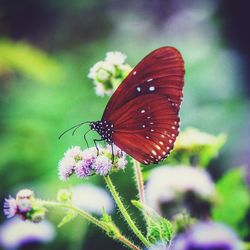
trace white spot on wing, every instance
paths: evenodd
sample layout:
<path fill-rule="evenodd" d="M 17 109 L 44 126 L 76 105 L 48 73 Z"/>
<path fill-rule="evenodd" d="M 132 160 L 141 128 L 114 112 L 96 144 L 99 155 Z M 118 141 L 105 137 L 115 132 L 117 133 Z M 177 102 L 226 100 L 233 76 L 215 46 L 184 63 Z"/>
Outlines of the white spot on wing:
<path fill-rule="evenodd" d="M 158 150 L 162 150 L 161 149 L 159 145 L 155 145 L 155 146 Z"/>
<path fill-rule="evenodd" d="M 149 82 L 153 80 L 152 78 L 151 78 L 146 81 Z"/>
<path fill-rule="evenodd" d="M 150 129 L 151 133 L 152 132 L 156 131 L 154 129 Z"/>
<path fill-rule="evenodd" d="M 149 139 L 149 136 L 144 137 L 147 139 Z"/>
<path fill-rule="evenodd" d="M 143 109 L 142 108 L 141 113 L 145 113 L 145 110 Z"/>
<path fill-rule="evenodd" d="M 150 151 L 154 154 L 152 155 L 155 155 L 156 157 L 157 154 L 155 150 Z"/>
<path fill-rule="evenodd" d="M 142 128 L 145 128 L 147 126 L 144 124 L 143 123 Z"/>
<path fill-rule="evenodd" d="M 133 75 L 136 75 L 137 72 L 135 71 L 134 70 Z"/>
<path fill-rule="evenodd" d="M 149 91 L 153 92 L 154 90 L 155 92 L 155 87 L 154 86 L 150 86 L 149 89 Z"/>
<path fill-rule="evenodd" d="M 137 88 L 137 92 L 141 92 L 141 87 L 137 87 L 136 90 Z"/>
<path fill-rule="evenodd" d="M 158 142 L 162 145 L 165 144 L 161 141 Z"/>

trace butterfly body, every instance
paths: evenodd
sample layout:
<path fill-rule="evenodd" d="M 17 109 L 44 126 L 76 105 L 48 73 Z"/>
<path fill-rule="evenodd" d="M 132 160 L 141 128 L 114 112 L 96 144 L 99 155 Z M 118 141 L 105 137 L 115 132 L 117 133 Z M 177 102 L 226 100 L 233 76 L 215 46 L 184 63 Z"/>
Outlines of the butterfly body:
<path fill-rule="evenodd" d="M 112 136 L 112 135 L 114 132 L 114 125 L 111 123 L 105 120 L 103 121 L 101 121 L 91 122 L 90 125 L 91 130 L 95 131 L 102 137 L 100 138 L 110 144 L 113 143 Z"/>
<path fill-rule="evenodd" d="M 162 47 L 152 52 L 143 59 L 131 72 L 125 79 L 111 97 L 106 107 L 103 115 L 101 121 L 93 122 L 90 125 L 91 129 L 98 132 L 103 140 L 110 144 L 113 143 L 135 159 L 144 164 L 157 163 L 167 157 L 172 149 L 177 136 L 179 132 L 179 111 L 183 96 L 184 76 L 184 62 L 179 51 L 172 47 Z"/>

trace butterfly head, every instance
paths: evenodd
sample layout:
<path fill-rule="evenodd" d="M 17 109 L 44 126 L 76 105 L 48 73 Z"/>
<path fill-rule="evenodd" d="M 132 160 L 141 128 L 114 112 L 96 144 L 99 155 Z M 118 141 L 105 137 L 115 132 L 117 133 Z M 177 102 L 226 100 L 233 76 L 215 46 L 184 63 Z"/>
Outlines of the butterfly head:
<path fill-rule="evenodd" d="M 101 121 L 91 122 L 90 125 L 91 130 L 95 131 L 100 135 L 102 139 L 109 143 L 111 143 L 113 142 L 112 137 L 113 132 L 114 134 L 114 125 L 110 122 L 103 120 L 105 121 Z"/>

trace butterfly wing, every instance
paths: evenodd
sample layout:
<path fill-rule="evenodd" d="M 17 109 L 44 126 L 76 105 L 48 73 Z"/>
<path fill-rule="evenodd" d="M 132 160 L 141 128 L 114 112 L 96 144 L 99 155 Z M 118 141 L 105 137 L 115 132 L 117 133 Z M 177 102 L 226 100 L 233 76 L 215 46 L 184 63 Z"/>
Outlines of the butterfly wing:
<path fill-rule="evenodd" d="M 152 52 L 143 59 L 131 72 L 121 84 L 109 100 L 103 115 L 102 120 L 108 120 L 112 113 L 118 110 L 131 100 L 138 97 L 156 93 L 164 96 L 171 102 L 177 111 L 179 110 L 182 99 L 182 91 L 184 83 L 184 63 L 181 55 L 179 51 L 172 47 L 162 47 Z"/>
<path fill-rule="evenodd" d="M 156 163 L 165 158 L 166 158 L 173 147 L 175 140 L 179 130 L 179 118 L 175 108 L 164 96 L 155 94 L 148 94 L 133 99 L 116 111 L 109 117 L 109 121 L 115 124 L 114 129 L 114 133 L 112 139 L 115 144 L 124 151 L 135 159 L 144 164 Z"/>

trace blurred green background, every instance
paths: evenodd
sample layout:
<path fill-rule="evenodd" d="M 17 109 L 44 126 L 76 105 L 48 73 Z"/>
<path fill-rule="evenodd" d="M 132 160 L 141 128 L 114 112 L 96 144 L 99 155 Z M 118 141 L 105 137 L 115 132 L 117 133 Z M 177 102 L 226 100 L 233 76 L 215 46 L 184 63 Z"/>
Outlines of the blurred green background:
<path fill-rule="evenodd" d="M 89 68 L 98 61 L 103 59 L 107 51 L 121 51 L 128 56 L 128 62 L 132 67 L 149 52 L 164 45 L 170 45 L 178 48 L 183 55 L 186 67 L 184 98 L 181 113 L 181 128 L 192 126 L 213 134 L 228 133 L 228 140 L 220 155 L 209 167 L 214 178 L 218 179 L 225 169 L 249 164 L 250 146 L 249 124 L 250 64 L 250 34 L 247 30 L 250 22 L 246 1 L 221 0 L 215 1 L 185 1 L 167 0 L 139 1 L 89 0 L 57 1 L 41 0 L 33 1 L 1 0 L 0 5 L 0 171 L 1 178 L 0 187 L 1 204 L 5 197 L 24 187 L 34 189 L 40 198 L 53 198 L 59 188 L 83 182 L 78 180 L 71 180 L 70 184 L 60 182 L 57 176 L 57 165 L 65 150 L 74 145 L 84 146 L 83 133 L 88 127 L 82 127 L 73 138 L 69 134 L 59 141 L 58 136 L 61 132 L 73 125 L 83 121 L 100 119 L 109 97 L 101 98 L 95 95 L 92 83 L 87 77 Z M 103 249 L 103 245 L 109 249 L 121 249 L 120 245 L 109 239 L 92 226 L 80 221 L 75 221 L 57 230 L 56 240 L 40 249 Z M 135 195 L 135 188 L 131 185 L 132 177 L 131 169 L 127 168 L 126 173 L 115 174 L 113 178 L 115 183 L 119 183 L 119 191 L 131 198 Z M 49 216 L 56 225 L 62 214 L 55 212 Z M 96 177 L 86 181 L 103 186 L 102 179 Z M 93 133 L 88 137 L 90 143 L 97 135 Z M 1 223 L 5 218 L 1 214 Z M 120 225 L 124 224 L 120 218 Z"/>

